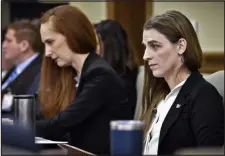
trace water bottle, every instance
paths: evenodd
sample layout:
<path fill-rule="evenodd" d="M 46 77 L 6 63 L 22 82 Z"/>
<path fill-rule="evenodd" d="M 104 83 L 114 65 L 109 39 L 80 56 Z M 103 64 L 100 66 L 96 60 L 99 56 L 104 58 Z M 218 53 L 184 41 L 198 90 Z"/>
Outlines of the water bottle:
<path fill-rule="evenodd" d="M 133 155 L 138 156 L 142 155 L 143 145 L 143 134 L 144 122 L 140 121 L 130 120 L 121 120 L 117 121 L 111 121 L 110 124 L 111 132 L 110 136 L 110 140 L 111 144 L 110 145 L 111 151 L 111 155 Z"/>
<path fill-rule="evenodd" d="M 14 95 L 14 111 L 15 115 L 14 118 L 14 122 L 19 125 L 23 126 L 23 127 L 32 131 L 35 132 L 35 128 L 36 114 L 36 109 L 35 96 L 33 95 Z"/>

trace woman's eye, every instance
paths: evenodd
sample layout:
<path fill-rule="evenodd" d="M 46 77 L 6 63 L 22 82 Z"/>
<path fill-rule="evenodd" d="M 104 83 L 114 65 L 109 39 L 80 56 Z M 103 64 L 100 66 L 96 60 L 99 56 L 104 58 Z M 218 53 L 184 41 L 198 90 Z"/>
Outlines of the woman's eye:
<path fill-rule="evenodd" d="M 51 45 L 52 45 L 54 41 L 52 40 L 46 40 L 46 44 Z"/>
<path fill-rule="evenodd" d="M 156 49 L 160 48 L 160 45 L 155 44 L 151 44 L 150 47 L 151 47 L 156 50 Z"/>

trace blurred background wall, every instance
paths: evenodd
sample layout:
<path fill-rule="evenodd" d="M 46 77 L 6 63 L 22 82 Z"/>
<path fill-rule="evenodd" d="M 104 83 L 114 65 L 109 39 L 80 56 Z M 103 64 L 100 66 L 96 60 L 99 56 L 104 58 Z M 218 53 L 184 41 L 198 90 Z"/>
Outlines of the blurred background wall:
<path fill-rule="evenodd" d="M 95 23 L 101 21 L 99 20 L 103 20 L 107 18 L 107 11 L 106 2 L 70 2 L 69 4 L 73 6 L 75 6 L 81 9 L 88 17 L 91 21 L 91 22 Z"/>

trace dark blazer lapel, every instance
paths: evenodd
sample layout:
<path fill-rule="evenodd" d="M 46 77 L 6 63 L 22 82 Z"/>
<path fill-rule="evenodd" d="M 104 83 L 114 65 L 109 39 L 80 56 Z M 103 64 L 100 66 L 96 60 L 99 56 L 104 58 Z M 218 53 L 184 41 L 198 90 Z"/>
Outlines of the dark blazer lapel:
<path fill-rule="evenodd" d="M 83 78 L 85 74 L 91 66 L 92 68 L 93 66 L 93 61 L 99 57 L 95 57 L 98 55 L 93 51 L 91 52 L 90 52 L 84 63 L 82 68 L 80 77 L 80 81 L 79 85 L 77 89 L 77 94 L 79 94 L 80 90 L 80 88 L 84 88 L 82 87 L 81 87 L 83 82 Z"/>
<path fill-rule="evenodd" d="M 4 93 L 6 89 L 7 90 L 16 83 L 18 83 L 18 81 L 21 82 L 23 81 L 19 81 L 21 77 L 24 77 L 28 75 L 21 74 L 23 73 L 27 73 L 25 72 L 34 69 L 32 68 L 38 65 L 39 66 L 41 66 L 42 56 L 40 53 L 29 65 L 25 68 L 20 75 L 19 75 L 10 83 L 8 85 L 3 91 Z M 10 69 L 11 73 L 15 68 L 11 70 Z M 4 76 L 7 78 L 8 75 Z M 32 73 L 35 74 L 39 74 L 37 73 Z"/>
<path fill-rule="evenodd" d="M 16 79 L 12 81 L 8 86 L 9 86 L 14 83 L 22 76 L 24 75 L 22 74 L 23 73 L 26 73 L 26 71 L 31 69 L 32 68 L 34 67 L 32 66 L 41 65 L 41 62 L 42 58 L 40 53 L 24 70 L 23 69 L 22 73 L 21 73 L 15 78 Z M 36 74 L 38 74 L 37 72 Z"/>
<path fill-rule="evenodd" d="M 182 87 L 176 98 L 165 119 L 162 125 L 160 135 L 159 142 L 159 146 L 168 132 L 169 130 L 173 125 L 178 118 L 180 113 L 183 108 L 184 105 L 187 104 L 188 100 L 188 96 L 189 96 L 193 88 L 197 85 L 198 81 L 202 78 L 202 75 L 197 71 L 195 72 L 194 72 L 190 75 L 185 83 Z"/>
<path fill-rule="evenodd" d="M 169 111 L 162 125 L 161 132 L 160 131 L 159 146 L 160 144 L 169 130 L 178 118 L 179 115 L 182 109 L 184 104 L 186 103 L 185 94 L 180 92 L 177 97 Z"/>
<path fill-rule="evenodd" d="M 37 64 L 40 64 L 42 60 L 42 54 L 40 54 L 30 63 L 31 64 L 27 66 L 24 70 L 25 71 L 26 71 L 28 67 L 28 70 L 30 66 L 31 67 Z M 13 72 L 16 67 L 11 68 L 8 72 L 7 72 L 2 81 L 2 84 L 8 79 L 9 75 Z M 16 79 L 15 80 L 20 76 L 18 75 Z"/>

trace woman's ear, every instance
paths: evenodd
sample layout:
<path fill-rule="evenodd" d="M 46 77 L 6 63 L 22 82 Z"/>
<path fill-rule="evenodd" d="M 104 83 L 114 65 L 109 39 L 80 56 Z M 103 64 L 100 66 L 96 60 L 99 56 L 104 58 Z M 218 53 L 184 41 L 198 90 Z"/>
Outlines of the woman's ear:
<path fill-rule="evenodd" d="M 187 43 L 185 39 L 183 38 L 179 39 L 179 40 L 177 44 L 178 48 L 178 54 L 181 55 L 185 52 L 187 47 Z"/>

